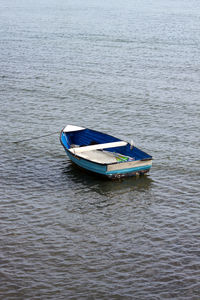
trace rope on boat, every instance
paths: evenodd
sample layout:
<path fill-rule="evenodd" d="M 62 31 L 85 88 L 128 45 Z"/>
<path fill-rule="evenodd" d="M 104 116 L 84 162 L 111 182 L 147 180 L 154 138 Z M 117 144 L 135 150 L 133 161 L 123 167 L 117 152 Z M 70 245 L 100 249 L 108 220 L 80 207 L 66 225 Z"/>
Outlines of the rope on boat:
<path fill-rule="evenodd" d="M 51 133 L 36 137 L 34 137 L 27 139 L 16 141 L 12 142 L 15 143 L 20 143 L 28 141 L 35 139 L 39 139 L 43 137 L 49 136 L 60 133 L 60 131 L 55 132 Z"/>

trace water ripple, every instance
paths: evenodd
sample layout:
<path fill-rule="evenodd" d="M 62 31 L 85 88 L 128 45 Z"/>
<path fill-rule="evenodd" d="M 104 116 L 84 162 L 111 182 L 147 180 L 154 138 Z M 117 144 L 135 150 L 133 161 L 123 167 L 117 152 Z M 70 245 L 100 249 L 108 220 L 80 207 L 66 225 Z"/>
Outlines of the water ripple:
<path fill-rule="evenodd" d="M 0 16 L 1 29 L 0 34 L 1 41 L 0 80 L 1 97 L 0 140 L 0 209 L 1 213 L 0 230 L 0 275 L 1 279 L 0 298 L 5 299 L 186 299 L 199 300 L 200 291 L 199 210 L 199 119 L 200 115 L 199 96 L 199 3 L 195 0 L 189 1 L 170 1 L 151 3 L 147 1 L 125 2 L 60 1 L 55 5 L 54 1 L 31 2 L 21 1 L 10 2 L 2 0 Z M 154 156 L 153 165 L 150 175 L 112 182 L 103 180 L 80 171 L 69 162 L 59 142 L 59 134 L 32 140 L 30 138 L 58 131 L 68 123 L 75 124 L 103 131 L 128 141 L 133 139 L 135 144 Z M 21 143 L 13 142 L 27 140 Z"/>

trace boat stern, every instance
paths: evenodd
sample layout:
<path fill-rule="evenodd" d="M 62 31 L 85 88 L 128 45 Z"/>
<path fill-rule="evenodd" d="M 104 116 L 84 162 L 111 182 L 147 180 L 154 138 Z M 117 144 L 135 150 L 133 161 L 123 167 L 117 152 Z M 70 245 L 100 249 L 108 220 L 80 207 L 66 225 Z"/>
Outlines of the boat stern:
<path fill-rule="evenodd" d="M 133 161 L 129 162 L 119 163 L 107 165 L 107 169 L 106 174 L 109 178 L 117 178 L 130 176 L 137 175 L 141 175 L 146 173 L 149 172 L 149 171 L 152 166 L 152 159 L 149 159 L 147 160 Z"/>

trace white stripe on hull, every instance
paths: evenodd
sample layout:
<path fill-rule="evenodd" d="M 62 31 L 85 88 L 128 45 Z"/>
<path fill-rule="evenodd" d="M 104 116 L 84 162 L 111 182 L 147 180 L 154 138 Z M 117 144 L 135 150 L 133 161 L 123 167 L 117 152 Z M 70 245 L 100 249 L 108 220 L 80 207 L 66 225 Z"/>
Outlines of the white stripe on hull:
<path fill-rule="evenodd" d="M 120 163 L 112 164 L 107 166 L 107 172 L 119 170 L 132 168 L 136 167 L 134 168 L 140 167 L 151 166 L 152 164 L 152 160 L 147 160 L 149 161 L 136 161 Z"/>

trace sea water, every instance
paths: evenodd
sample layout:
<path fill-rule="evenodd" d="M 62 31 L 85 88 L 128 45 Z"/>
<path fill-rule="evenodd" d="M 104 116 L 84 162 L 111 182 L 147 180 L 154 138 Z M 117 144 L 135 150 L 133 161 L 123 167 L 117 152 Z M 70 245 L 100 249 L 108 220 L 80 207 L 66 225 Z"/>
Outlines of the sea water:
<path fill-rule="evenodd" d="M 200 142 L 199 138 L 200 120 L 200 2 L 195 0 L 137 1 L 64 0 L 52 1 L 0 0 L 0 154 L 0 299 L 199 299 L 200 295 L 200 177 L 199 158 Z M 67 124 L 82 126 L 102 131 L 128 141 L 133 140 L 135 145 L 154 157 L 153 166 L 148 176 L 131 178 L 121 181 L 106 181 L 80 171 L 72 166 L 59 142 L 59 131 Z M 33 138 L 51 133 L 55 134 L 38 139 Z M 13 142 L 27 140 L 18 144 Z"/>

